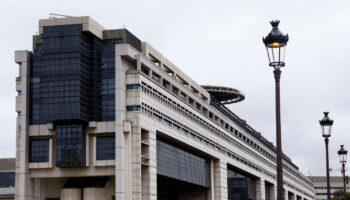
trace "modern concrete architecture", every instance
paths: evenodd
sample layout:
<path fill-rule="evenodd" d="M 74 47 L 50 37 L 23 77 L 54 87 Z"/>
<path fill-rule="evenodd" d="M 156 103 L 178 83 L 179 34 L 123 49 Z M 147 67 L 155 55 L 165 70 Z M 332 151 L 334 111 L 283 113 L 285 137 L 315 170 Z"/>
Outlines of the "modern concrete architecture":
<path fill-rule="evenodd" d="M 15 159 L 13 158 L 0 158 L 0 200 L 9 200 L 14 199 L 15 187 Z"/>
<path fill-rule="evenodd" d="M 276 199 L 276 149 L 274 145 L 227 108 L 224 104 L 242 101 L 245 97 L 243 93 L 230 87 L 210 86 L 200 86 L 148 43 L 144 42 L 125 29 L 108 30 L 89 17 L 65 17 L 61 18 L 44 19 L 39 21 L 39 34 L 33 37 L 33 51 L 15 51 L 15 61 L 19 66 L 19 75 L 16 79 L 16 89 L 19 93 L 16 98 L 17 124 L 16 199 L 21 200 L 27 199 L 98 200 L 110 199 L 125 200 L 187 200 L 224 200 L 228 199 L 239 200 L 247 199 L 262 200 Z M 309 200 L 314 199 L 314 190 L 312 182 L 301 173 L 291 159 L 284 155 L 284 187 L 286 199 Z"/>
<path fill-rule="evenodd" d="M 307 177 L 314 183 L 315 193 L 315 200 L 327 200 L 327 177 L 325 176 L 309 176 L 311 177 Z M 330 179 L 330 187 L 331 197 L 332 197 L 334 192 L 337 191 L 345 189 L 344 188 L 343 176 L 331 176 Z M 347 184 L 347 189 L 349 192 L 350 188 L 350 184 L 348 182 Z"/>

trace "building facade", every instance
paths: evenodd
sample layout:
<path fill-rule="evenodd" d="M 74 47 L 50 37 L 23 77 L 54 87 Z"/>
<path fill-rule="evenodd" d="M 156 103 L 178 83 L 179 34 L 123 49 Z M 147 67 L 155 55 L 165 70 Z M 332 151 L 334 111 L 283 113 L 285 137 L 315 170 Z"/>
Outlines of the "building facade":
<path fill-rule="evenodd" d="M 39 21 L 39 35 L 33 36 L 33 51 L 15 51 L 15 62 L 19 64 L 19 76 L 16 78 L 17 134 L 16 199 L 60 199 L 64 200 L 95 199 L 139 200 L 137 199 L 181 200 L 190 199 L 194 200 L 249 199 L 260 200 L 276 199 L 276 148 L 259 133 L 227 108 L 224 104 L 243 100 L 245 96 L 233 88 L 209 86 L 200 86 L 151 46 L 141 40 L 125 29 L 107 30 L 89 17 L 66 17 L 62 18 L 44 19 Z M 314 190 L 312 182 L 303 175 L 288 157 L 283 156 L 285 199 L 314 199 Z"/>
<path fill-rule="evenodd" d="M 314 183 L 315 193 L 315 200 L 327 200 L 327 177 L 325 176 L 309 176 L 311 177 L 307 177 Z M 345 189 L 344 188 L 343 176 L 331 176 L 330 179 L 330 189 L 331 197 L 333 197 L 333 193 L 337 191 Z M 346 188 L 347 186 L 347 191 L 350 191 L 350 184 L 347 182 Z"/>
<path fill-rule="evenodd" d="M 13 158 L 1 158 L 0 161 L 0 200 L 10 200 L 14 199 L 15 187 L 15 159 Z"/>

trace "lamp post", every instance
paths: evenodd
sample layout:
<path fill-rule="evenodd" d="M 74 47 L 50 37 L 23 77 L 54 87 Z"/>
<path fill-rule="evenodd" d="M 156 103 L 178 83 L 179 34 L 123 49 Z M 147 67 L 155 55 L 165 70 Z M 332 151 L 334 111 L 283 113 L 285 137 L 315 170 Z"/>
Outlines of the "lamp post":
<path fill-rule="evenodd" d="M 344 145 L 340 145 L 341 147 L 339 151 L 338 152 L 339 157 L 340 161 L 340 162 L 342 165 L 343 174 L 344 188 L 344 200 L 348 199 L 347 198 L 346 191 L 346 185 L 347 179 L 345 175 L 345 166 L 347 159 L 347 150 L 344 149 Z"/>
<path fill-rule="evenodd" d="M 326 164 L 327 182 L 327 199 L 330 200 L 330 186 L 329 169 L 329 162 L 328 151 L 328 147 L 329 139 L 328 139 L 331 135 L 333 120 L 330 119 L 328 115 L 329 112 L 324 112 L 324 117 L 319 122 L 321 126 L 322 134 L 323 138 L 324 136 L 326 151 Z"/>
<path fill-rule="evenodd" d="M 283 170 L 282 159 L 283 155 L 282 153 L 281 130 L 280 103 L 280 85 L 281 67 L 285 66 L 284 58 L 285 56 L 285 51 L 289 38 L 288 34 L 284 35 L 278 28 L 279 20 L 271 21 L 269 22 L 273 27 L 269 34 L 263 39 L 263 43 L 264 43 L 267 51 L 269 62 L 269 66 L 274 67 L 275 89 L 276 113 L 276 134 L 277 156 L 277 200 L 284 200 L 283 187 Z"/>

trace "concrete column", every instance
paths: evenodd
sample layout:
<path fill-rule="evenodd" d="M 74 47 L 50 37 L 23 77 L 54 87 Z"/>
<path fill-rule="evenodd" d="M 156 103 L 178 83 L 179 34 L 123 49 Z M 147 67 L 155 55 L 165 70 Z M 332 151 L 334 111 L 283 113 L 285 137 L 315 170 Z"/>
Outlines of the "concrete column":
<path fill-rule="evenodd" d="M 296 200 L 296 195 L 294 193 L 290 193 L 290 198 L 288 199 L 292 200 Z"/>
<path fill-rule="evenodd" d="M 147 133 L 142 133 L 147 135 L 145 137 L 143 140 L 147 143 L 148 143 L 148 148 L 144 146 L 145 150 L 145 155 L 148 156 L 149 160 L 149 166 L 144 166 L 142 172 L 142 200 L 157 200 L 157 157 L 156 136 L 156 132 L 154 131 L 150 131 Z"/>
<path fill-rule="evenodd" d="M 28 168 L 28 162 L 29 138 L 28 134 L 29 110 L 29 97 L 30 75 L 30 53 L 27 51 L 15 51 L 15 62 L 19 64 L 19 78 L 20 84 L 19 89 L 21 90 L 22 94 L 20 98 L 20 104 L 18 110 L 21 114 L 21 116 L 17 117 L 16 144 L 16 160 L 15 197 L 18 200 L 33 200 L 34 196 L 34 180 L 30 178 Z"/>
<path fill-rule="evenodd" d="M 108 200 L 108 198 L 106 192 L 104 188 L 96 188 L 92 187 L 94 188 L 84 188 L 83 193 L 84 200 Z"/>
<path fill-rule="evenodd" d="M 211 180 L 210 184 L 211 186 L 209 190 L 208 191 L 207 196 L 207 200 L 214 200 L 215 198 L 215 192 L 214 185 L 215 187 L 214 179 L 215 175 L 214 170 L 214 162 L 215 162 L 212 158 L 210 161 L 210 182 Z"/>
<path fill-rule="evenodd" d="M 288 190 L 286 189 L 284 189 L 284 198 L 285 200 L 289 200 Z"/>
<path fill-rule="evenodd" d="M 41 198 L 40 199 L 41 195 L 41 183 L 40 181 L 42 180 L 38 179 L 35 179 L 34 182 L 34 200 L 40 200 Z"/>
<path fill-rule="evenodd" d="M 265 180 L 261 178 L 260 178 L 256 180 L 256 200 L 265 200 Z"/>
<path fill-rule="evenodd" d="M 213 199 L 226 199 L 228 198 L 227 189 L 227 162 L 224 160 L 215 160 L 214 163 L 214 186 L 212 186 L 214 189 L 214 194 L 215 198 Z"/>
<path fill-rule="evenodd" d="M 271 200 L 273 200 L 277 199 L 277 187 L 275 184 L 271 186 L 270 189 L 270 196 Z"/>
<path fill-rule="evenodd" d="M 141 71 L 141 53 L 135 56 L 137 63 L 137 67 L 136 65 L 137 70 Z"/>
<path fill-rule="evenodd" d="M 81 189 L 79 188 L 67 188 L 65 189 L 61 189 L 61 200 L 82 200 L 81 193 Z"/>
<path fill-rule="evenodd" d="M 137 127 L 133 127 L 132 130 L 132 137 L 131 141 L 132 145 L 132 196 L 133 200 L 141 200 L 141 178 L 142 174 L 141 173 L 142 169 L 141 162 L 141 129 Z"/>
<path fill-rule="evenodd" d="M 116 101 L 115 105 L 116 109 L 115 114 L 115 131 L 116 129 L 115 136 L 116 143 L 115 162 L 115 196 L 116 200 L 120 200 L 131 199 L 126 197 L 126 187 L 128 183 L 126 175 L 126 167 L 125 144 L 125 138 L 123 128 L 123 123 L 125 119 L 126 111 L 125 112 L 126 106 L 126 97 L 125 84 L 126 86 L 125 77 L 125 73 L 126 69 L 124 69 L 122 57 L 125 46 L 120 45 L 116 45 L 115 54 L 115 86 L 116 90 L 115 95 L 115 101 Z"/>

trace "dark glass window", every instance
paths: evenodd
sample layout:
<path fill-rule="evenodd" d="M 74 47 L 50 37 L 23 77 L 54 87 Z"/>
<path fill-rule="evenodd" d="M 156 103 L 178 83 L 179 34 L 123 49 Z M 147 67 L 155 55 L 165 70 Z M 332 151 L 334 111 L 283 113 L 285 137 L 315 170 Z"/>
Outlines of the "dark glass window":
<path fill-rule="evenodd" d="M 85 159 L 86 161 L 85 148 L 85 144 L 86 142 L 84 126 L 82 125 L 57 125 L 56 128 L 56 166 L 61 167 L 81 167 L 86 166 Z"/>
<path fill-rule="evenodd" d="M 115 136 L 98 136 L 96 139 L 96 159 L 99 160 L 114 160 L 115 158 Z"/>
<path fill-rule="evenodd" d="M 135 105 L 131 106 L 127 106 L 127 111 L 140 111 L 140 106 L 138 105 Z"/>
<path fill-rule="evenodd" d="M 233 169 L 230 167 L 228 167 L 227 172 L 227 182 L 228 200 L 234 200 L 251 199 L 255 199 L 256 197 L 256 188 L 255 184 L 256 184 L 254 179 L 250 177 L 237 172 Z"/>
<path fill-rule="evenodd" d="M 111 40 L 105 40 L 103 41 L 101 58 L 102 56 L 101 66 L 102 64 L 101 71 L 101 103 L 102 107 L 101 112 L 101 121 L 115 121 L 115 44 L 122 43 L 123 40 L 113 39 Z"/>
<path fill-rule="evenodd" d="M 13 187 L 15 186 L 15 172 L 0 172 L 0 188 L 4 188 Z"/>
<path fill-rule="evenodd" d="M 29 162 L 48 162 L 49 160 L 49 139 L 31 139 L 30 142 L 29 146 L 30 150 L 29 151 L 30 155 L 29 158 Z"/>
<path fill-rule="evenodd" d="M 172 144 L 161 139 L 157 138 L 157 174 L 168 177 L 183 181 L 205 187 L 210 187 L 210 160 L 203 156 L 197 154 L 183 147 Z"/>
<path fill-rule="evenodd" d="M 127 85 L 127 90 L 137 90 L 141 87 L 140 86 L 139 84 L 129 84 L 131 85 Z"/>
<path fill-rule="evenodd" d="M 113 94 L 115 94 L 115 79 L 102 79 L 102 92 L 101 90 L 102 95 Z"/>

